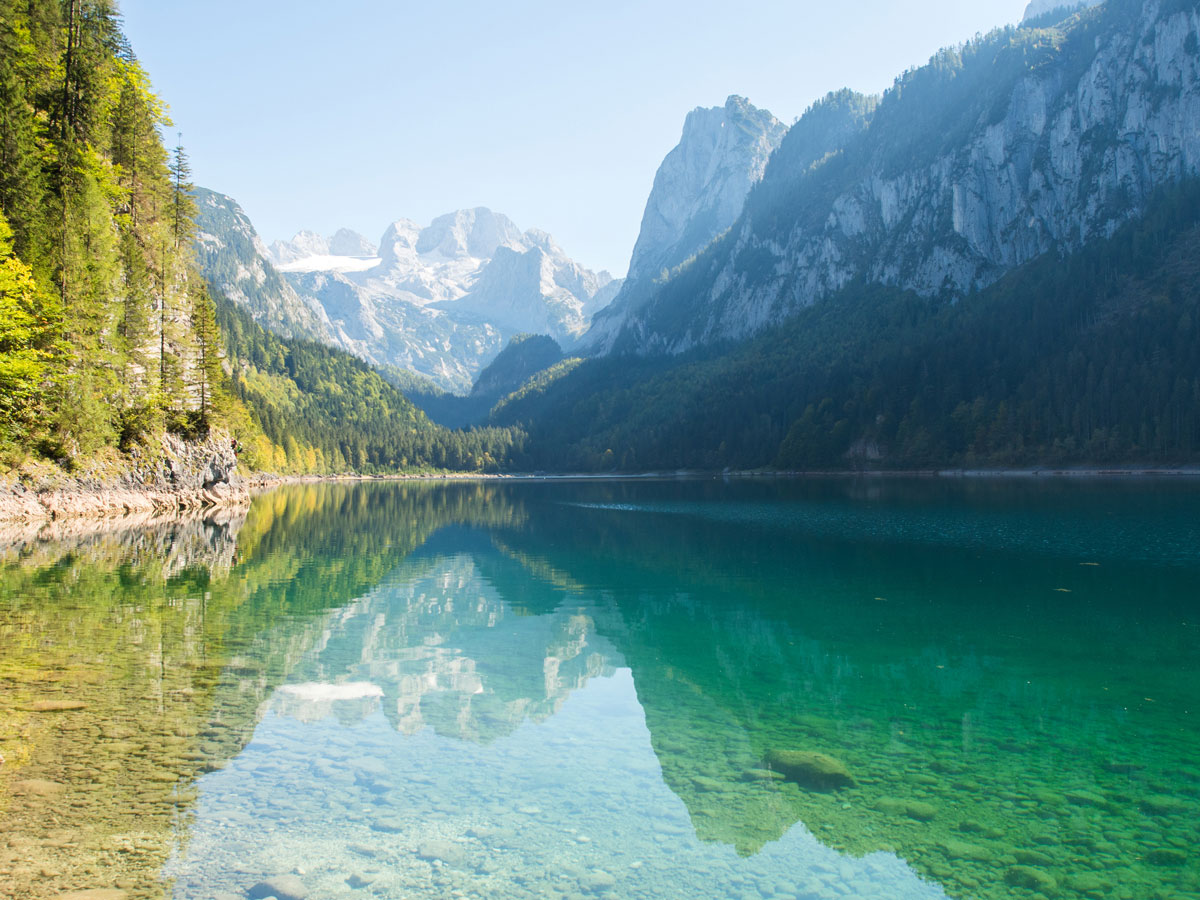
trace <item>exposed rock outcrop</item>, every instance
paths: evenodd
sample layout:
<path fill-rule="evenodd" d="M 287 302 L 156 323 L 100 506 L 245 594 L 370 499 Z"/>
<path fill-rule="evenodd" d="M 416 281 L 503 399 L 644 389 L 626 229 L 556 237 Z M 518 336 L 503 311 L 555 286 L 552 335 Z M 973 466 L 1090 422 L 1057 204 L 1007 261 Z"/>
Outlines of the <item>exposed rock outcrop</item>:
<path fill-rule="evenodd" d="M 40 521 L 79 517 L 100 518 L 232 506 L 248 502 L 249 490 L 238 470 L 238 461 L 228 434 L 220 433 L 201 443 L 190 443 L 168 434 L 152 455 L 140 452 L 118 462 L 96 463 L 82 472 L 69 475 L 57 469 L 32 470 L 0 480 L 0 521 Z"/>
<path fill-rule="evenodd" d="M 668 272 L 702 250 L 736 221 L 754 184 L 762 178 L 769 159 L 787 133 L 787 127 L 767 111 L 756 108 L 747 99 L 731 95 L 723 107 L 697 108 L 687 116 L 679 144 L 665 157 L 658 171 L 643 216 L 640 232 L 632 254 L 628 275 L 612 303 L 597 304 L 592 327 L 579 343 L 591 352 L 606 353 L 626 319 L 652 295 L 656 283 L 666 278 Z"/>

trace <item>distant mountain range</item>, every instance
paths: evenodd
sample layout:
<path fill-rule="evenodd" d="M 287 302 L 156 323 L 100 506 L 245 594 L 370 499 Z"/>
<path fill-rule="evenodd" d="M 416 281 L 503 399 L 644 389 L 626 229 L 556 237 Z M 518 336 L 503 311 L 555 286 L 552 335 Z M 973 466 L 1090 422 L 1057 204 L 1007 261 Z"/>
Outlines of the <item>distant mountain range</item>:
<path fill-rule="evenodd" d="M 668 272 L 699 252 L 732 225 L 787 129 L 771 115 L 739 97 L 730 97 L 724 106 L 695 110 L 687 116 L 679 145 L 666 157 L 655 179 L 626 281 L 590 271 L 572 260 L 547 232 L 519 229 L 508 217 L 484 208 L 462 210 L 439 217 L 425 228 L 406 218 L 392 223 L 377 244 L 346 228 L 329 237 L 306 230 L 266 248 L 235 199 L 209 191 L 197 190 L 200 230 L 197 247 L 203 269 L 213 286 L 248 310 L 258 322 L 283 335 L 307 337 L 348 351 L 378 366 L 414 373 L 433 384 L 417 393 L 430 397 L 442 390 L 466 394 L 481 371 L 516 335 L 545 334 L 564 347 L 605 353 L 629 315 L 650 296 Z"/>
<path fill-rule="evenodd" d="M 606 273 L 594 273 L 571 260 L 549 234 L 537 230 L 521 231 L 509 218 L 484 208 L 460 211 L 443 216 L 424 228 L 409 220 L 398 220 L 387 229 L 377 248 L 360 235 L 344 229 L 329 238 L 307 231 L 267 249 L 234 199 L 210 191 L 198 190 L 198 256 L 210 283 L 268 327 L 284 335 L 308 337 L 348 351 L 376 365 L 412 371 L 444 389 L 466 393 L 478 372 L 517 334 L 544 333 L 563 343 L 573 343 L 586 331 L 591 315 L 614 298 L 621 284 Z"/>

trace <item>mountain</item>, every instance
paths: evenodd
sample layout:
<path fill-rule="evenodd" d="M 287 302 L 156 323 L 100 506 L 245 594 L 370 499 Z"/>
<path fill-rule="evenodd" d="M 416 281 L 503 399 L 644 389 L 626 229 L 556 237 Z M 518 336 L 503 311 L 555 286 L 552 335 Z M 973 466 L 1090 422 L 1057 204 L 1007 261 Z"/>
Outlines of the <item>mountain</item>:
<path fill-rule="evenodd" d="M 530 430 L 529 468 L 631 470 L 723 467 L 805 469 L 1195 464 L 1200 450 L 1200 255 L 1200 13 L 1197 2 L 1110 1 L 1049 26 L 1006 29 L 937 55 L 927 67 L 907 73 L 878 101 L 841 91 L 816 104 L 790 131 L 731 231 L 678 271 L 625 323 L 609 356 L 555 366 L 495 407 L 494 424 L 522 423 Z"/>
<path fill-rule="evenodd" d="M 234 199 L 202 187 L 193 190 L 196 209 L 196 230 L 192 244 L 201 272 L 211 289 L 249 312 L 256 322 L 284 337 L 302 337 L 345 348 L 349 345 L 347 339 L 331 322 L 324 308 L 310 296 L 300 294 L 283 278 L 272 264 L 267 250 L 249 218 Z"/>
<path fill-rule="evenodd" d="M 696 346 L 743 339 L 856 282 L 907 289 L 923 297 L 962 299 L 1043 253 L 1075 251 L 1139 216 L 1154 190 L 1200 171 L 1200 60 L 1195 3 L 1112 0 L 1051 27 L 1007 29 L 939 53 L 926 67 L 908 72 L 873 106 L 835 94 L 810 110 L 790 132 L 731 230 L 627 317 L 609 346 L 619 352 L 676 353 Z M 861 129 L 842 131 L 822 155 L 790 152 L 818 123 L 845 113 L 847 102 L 861 108 Z"/>
<path fill-rule="evenodd" d="M 479 372 L 512 337 L 524 333 L 544 333 L 563 343 L 572 343 L 586 330 L 592 315 L 615 296 L 620 284 L 605 273 L 594 273 L 570 259 L 549 234 L 536 230 L 522 232 L 508 217 L 482 207 L 442 215 L 425 228 L 405 218 L 390 225 L 376 248 L 354 233 L 342 230 L 330 240 L 304 231 L 291 241 L 274 243 L 269 254 L 295 292 L 323 309 L 344 347 L 378 365 L 407 369 L 433 380 L 442 389 L 465 392 Z"/>
<path fill-rule="evenodd" d="M 767 111 L 756 108 L 743 98 L 731 95 L 724 107 L 696 108 L 686 118 L 680 143 L 666 156 L 656 175 L 623 287 L 610 304 L 604 304 L 581 344 L 593 352 L 606 352 L 628 318 L 644 303 L 669 272 L 702 250 L 735 222 L 753 185 L 762 177 L 769 158 L 782 141 L 788 129 Z"/>
<path fill-rule="evenodd" d="M 1072 13 L 1080 9 L 1098 5 L 1104 0 L 1033 0 L 1028 5 L 1023 16 L 1022 23 L 1026 23 L 1050 14 L 1063 15 Z"/>
<path fill-rule="evenodd" d="M 561 347 L 552 339 L 544 335 L 526 335 L 515 336 L 505 349 L 481 372 L 472 389 L 471 396 L 491 398 L 493 402 L 503 396 L 519 389 L 529 378 L 561 361 L 563 357 Z"/>

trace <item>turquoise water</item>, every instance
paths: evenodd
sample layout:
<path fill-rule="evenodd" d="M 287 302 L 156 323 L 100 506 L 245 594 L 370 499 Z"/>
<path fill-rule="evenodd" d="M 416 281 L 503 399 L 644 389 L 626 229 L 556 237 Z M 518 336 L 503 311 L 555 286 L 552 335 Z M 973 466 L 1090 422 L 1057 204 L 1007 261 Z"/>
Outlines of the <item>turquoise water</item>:
<path fill-rule="evenodd" d="M 20 545 L 1 558 L 0 673 L 4 687 L 0 895 L 37 897 L 90 888 L 192 900 L 303 895 L 313 898 L 811 898 L 1200 898 L 1200 485 L 1190 482 L 894 481 L 720 482 L 536 482 L 303 486 L 262 496 L 244 520 L 184 523 Z"/>

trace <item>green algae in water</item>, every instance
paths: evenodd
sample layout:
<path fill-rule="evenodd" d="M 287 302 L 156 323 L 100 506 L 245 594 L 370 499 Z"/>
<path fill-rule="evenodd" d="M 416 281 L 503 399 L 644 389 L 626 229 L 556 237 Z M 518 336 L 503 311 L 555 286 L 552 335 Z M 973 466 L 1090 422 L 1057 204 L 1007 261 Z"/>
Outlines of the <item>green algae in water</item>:
<path fill-rule="evenodd" d="M 103 862 L 118 859 L 131 896 L 243 897 L 259 883 L 287 874 L 317 897 L 831 897 L 1190 897 L 1199 894 L 1200 767 L 1196 737 L 1200 491 L 1189 484 L 878 483 L 646 483 L 377 485 L 283 491 L 260 498 L 247 523 L 194 544 L 237 548 L 236 560 L 170 550 L 182 537 L 127 539 L 108 555 L 44 547 L 34 563 L 7 562 L 2 664 L 25 727 L 42 729 L 7 786 L 9 857 L 0 859 L 0 894 L 42 861 L 61 868 L 55 889 L 106 887 Z M 57 831 L 29 811 L 59 791 L 104 827 L 88 832 L 82 816 Z M 73 659 L 38 647 L 37 629 L 68 637 L 95 631 L 102 643 Z M 77 789 L 137 759 L 138 791 Z M 834 761 L 837 784 L 775 770 L 795 759 Z M 53 770 L 46 749 L 80 747 L 69 770 Z M 98 668 L 122 690 L 79 689 Z M 96 846 L 93 856 L 52 846 Z"/>

